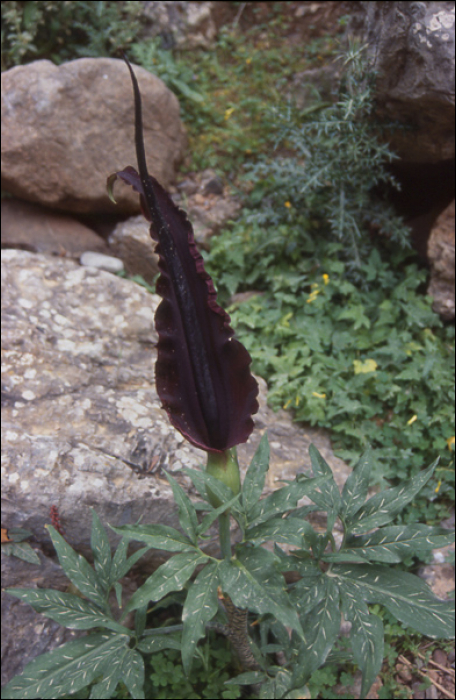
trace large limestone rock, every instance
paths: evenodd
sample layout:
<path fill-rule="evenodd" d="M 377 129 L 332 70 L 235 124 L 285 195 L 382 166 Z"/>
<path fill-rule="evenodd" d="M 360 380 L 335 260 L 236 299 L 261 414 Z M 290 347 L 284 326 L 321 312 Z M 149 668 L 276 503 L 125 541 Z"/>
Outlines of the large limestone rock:
<path fill-rule="evenodd" d="M 133 93 L 129 74 L 123 60 L 82 58 L 57 66 L 45 59 L 23 66 L 18 66 L 2 73 L 2 188 L 20 198 L 66 211 L 96 213 L 108 212 L 139 213 L 138 196 L 127 186 L 117 188 L 118 207 L 114 207 L 106 195 L 106 179 L 109 174 L 130 164 L 135 166 Z M 150 171 L 166 188 L 174 178 L 176 164 L 182 159 L 186 138 L 179 114 L 179 101 L 160 79 L 139 67 L 134 67 L 142 94 L 145 143 Z"/>

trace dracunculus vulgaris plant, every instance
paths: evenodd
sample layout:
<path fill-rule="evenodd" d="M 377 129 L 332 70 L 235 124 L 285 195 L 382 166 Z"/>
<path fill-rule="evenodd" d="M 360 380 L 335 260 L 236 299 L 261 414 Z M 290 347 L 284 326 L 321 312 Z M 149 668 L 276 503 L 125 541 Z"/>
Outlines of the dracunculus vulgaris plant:
<path fill-rule="evenodd" d="M 254 427 L 252 416 L 258 409 L 258 385 L 250 370 L 251 358 L 245 347 L 235 338 L 228 313 L 218 305 L 212 279 L 205 270 L 203 260 L 196 247 L 192 226 L 185 212 L 176 206 L 169 195 L 147 169 L 143 133 L 141 96 L 136 76 L 128 60 L 124 55 L 132 80 L 135 108 L 135 142 L 138 172 L 130 165 L 108 177 L 108 191 L 113 202 L 113 184 L 118 177 L 140 194 L 141 209 L 146 219 L 151 222 L 150 233 L 156 244 L 160 273 L 155 290 L 162 298 L 155 315 L 155 325 L 158 335 L 155 375 L 157 392 L 173 426 L 193 445 L 207 452 L 207 473 L 229 487 L 234 495 L 240 494 L 241 481 L 236 446 L 247 441 Z M 218 515 L 220 544 L 223 557 L 231 557 L 229 509 Z M 237 611 L 226 599 L 227 613 L 232 623 L 239 627 L 240 616 L 246 619 L 246 612 Z M 221 506 L 221 501 L 209 487 L 209 500 L 215 508 Z"/>
<path fill-rule="evenodd" d="M 314 477 L 302 473 L 261 499 L 269 464 L 268 435 L 263 436 L 241 484 L 235 446 L 248 439 L 253 427 L 252 415 L 257 409 L 257 385 L 250 372 L 250 356 L 233 335 L 227 314 L 217 305 L 213 285 L 196 250 L 191 225 L 154 178 L 147 173 L 142 134 L 140 93 L 132 68 L 127 62 L 134 85 L 138 171 L 128 167 L 108 178 L 109 189 L 119 177 L 137 190 L 145 216 L 151 221 L 151 235 L 157 242 L 161 274 L 156 289 L 163 298 L 155 317 L 159 337 L 156 373 L 158 394 L 173 424 L 192 444 L 208 452 L 206 471 L 183 468 L 203 500 L 195 504 L 173 476 L 166 474 L 176 502 L 181 530 L 160 524 L 110 526 L 122 539 L 113 555 L 105 529 L 94 511 L 91 538 L 93 567 L 51 526 L 47 527 L 63 570 L 79 595 L 47 589 L 7 589 L 9 593 L 60 624 L 90 633 L 35 659 L 2 690 L 2 698 L 61 698 L 92 685 L 90 698 L 113 698 L 121 681 L 133 698 L 157 697 L 156 689 L 147 687 L 145 656 L 169 649 L 180 649 L 184 671 L 190 678 L 199 640 L 212 628 L 230 637 L 243 671 L 225 684 L 239 697 L 239 685 L 252 685 L 261 698 L 309 698 L 308 680 L 324 663 L 355 662 L 362 672 L 361 698 L 366 696 L 383 664 L 384 636 L 382 619 L 367 606 L 378 602 L 404 624 L 433 639 L 454 637 L 454 602 L 437 599 L 422 580 L 395 566 L 414 556 L 428 555 L 433 548 L 451 544 L 455 535 L 447 530 L 418 523 L 391 524 L 435 473 L 437 461 L 406 482 L 368 497 L 373 460 L 368 450 L 360 459 L 340 492 L 330 468 L 313 445 L 309 450 Z M 173 553 L 123 604 L 121 579 L 150 548 Z M 156 605 L 164 606 L 169 596 L 186 589 L 181 624 L 147 628 L 147 612 Z M 216 558 L 203 551 L 208 531 L 218 518 L 222 557 Z M 315 530 L 307 519 L 312 510 L 326 513 L 326 528 Z M 350 624 L 349 649 L 339 643 L 341 615 Z M 239 527 L 242 540 L 231 548 L 229 519 L 232 515 Z M 119 620 L 111 609 L 108 595 L 113 588 L 123 613 Z M 126 557 L 130 540 L 140 541 L 146 546 Z M 134 628 L 123 623 L 130 612 L 135 612 Z M 253 614 L 255 626 L 248 626 L 249 613 Z M 337 544 L 332 529 L 339 523 Z M 305 495 L 311 505 L 298 504 Z"/>

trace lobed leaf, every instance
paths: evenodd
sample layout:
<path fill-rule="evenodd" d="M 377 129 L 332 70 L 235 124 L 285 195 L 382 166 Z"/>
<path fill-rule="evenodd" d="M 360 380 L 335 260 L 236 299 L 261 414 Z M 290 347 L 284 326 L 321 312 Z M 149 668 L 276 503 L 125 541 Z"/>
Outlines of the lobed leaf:
<path fill-rule="evenodd" d="M 132 634 L 132 632 L 114 620 L 111 616 L 106 614 L 95 604 L 72 594 L 49 589 L 17 589 L 13 588 L 6 591 L 12 595 L 29 604 L 38 612 L 62 625 L 71 629 L 90 629 L 95 627 L 102 626 L 122 634 Z"/>
<path fill-rule="evenodd" d="M 11 680 L 2 691 L 2 700 L 32 700 L 39 699 L 48 700 L 61 698 L 71 693 L 75 693 L 88 685 L 97 677 L 101 675 L 109 675 L 110 669 L 118 656 L 129 644 L 129 635 L 121 635 L 114 633 L 98 633 L 67 643 L 48 653 L 40 656 L 27 665 L 22 673 Z"/>
<path fill-rule="evenodd" d="M 305 616 L 300 615 L 305 633 L 304 639 L 300 641 L 298 655 L 293 670 L 293 686 L 304 684 L 312 673 L 323 664 L 327 656 L 333 647 L 339 633 L 341 619 L 339 605 L 339 588 L 336 581 L 326 575 L 322 580 L 323 595 L 319 603 Z"/>
<path fill-rule="evenodd" d="M 357 566 L 341 565 L 334 565 L 332 569 L 332 575 L 336 577 L 342 586 L 347 581 L 360 600 L 372 603 L 379 603 L 385 606 L 395 617 L 406 625 L 429 637 L 438 638 L 454 638 L 454 601 L 444 601 L 435 597 L 425 582 L 411 574 L 379 565 L 361 565 Z"/>
<path fill-rule="evenodd" d="M 217 587 L 219 582 L 217 562 L 211 562 L 201 570 L 189 589 L 182 613 L 183 628 L 182 637 L 182 661 L 184 672 L 189 676 L 196 646 L 199 639 L 205 635 L 205 624 L 215 616 L 218 608 L 218 600 Z"/>
<path fill-rule="evenodd" d="M 339 514 L 342 521 L 351 520 L 363 504 L 367 495 L 370 481 L 370 476 L 373 470 L 373 462 L 371 450 L 367 450 L 358 461 L 353 470 L 346 481 L 342 492 L 340 509 Z"/>
<path fill-rule="evenodd" d="M 358 510 L 352 517 L 346 520 L 347 532 L 354 534 L 360 534 L 368 530 L 376 528 L 386 524 L 392 520 L 414 497 L 423 487 L 431 477 L 439 460 L 438 458 L 433 464 L 398 487 L 391 488 L 373 496 L 362 506 Z"/>
<path fill-rule="evenodd" d="M 146 543 L 149 548 L 160 549 L 172 552 L 177 552 L 195 549 L 193 543 L 184 535 L 174 528 L 159 524 L 150 524 L 146 525 L 136 525 L 110 526 L 113 531 L 130 540 L 137 540 Z"/>
<path fill-rule="evenodd" d="M 120 542 L 112 559 L 110 575 L 110 585 L 116 586 L 119 579 L 123 578 L 139 559 L 140 559 L 142 555 L 149 551 L 149 547 L 142 548 L 133 553 L 130 557 L 126 558 L 126 554 L 128 547 L 128 538 L 123 538 Z"/>
<path fill-rule="evenodd" d="M 206 515 L 204 517 L 198 526 L 197 533 L 200 537 L 208 530 L 213 523 L 218 517 L 220 515 L 228 510 L 230 510 L 233 506 L 237 505 L 240 498 L 240 494 L 238 494 L 229 501 L 224 503 L 217 508 L 212 510 Z"/>
<path fill-rule="evenodd" d="M 297 613 L 290 603 L 284 584 L 283 578 L 275 568 L 275 556 L 267 550 L 240 546 L 236 558 L 222 561 L 219 567 L 219 574 L 223 591 L 229 595 L 234 605 L 240 608 L 247 608 L 260 614 L 272 613 L 280 622 L 296 630 L 299 635 L 303 634 Z"/>
<path fill-rule="evenodd" d="M 210 488 L 211 492 L 225 505 L 232 501 L 233 497 L 233 491 L 227 485 L 223 484 L 220 480 L 204 471 L 187 468 L 183 468 L 182 472 L 187 474 L 203 499 L 210 504 L 210 501 L 207 492 L 207 488 Z M 237 500 L 232 504 L 231 508 L 234 513 L 239 513 L 239 508 L 238 499 L 240 498 L 239 493 L 236 497 Z"/>
<path fill-rule="evenodd" d="M 198 523 L 195 509 L 190 499 L 184 490 L 172 476 L 167 473 L 166 476 L 170 484 L 173 491 L 174 499 L 178 507 L 178 515 L 180 524 L 190 541 L 195 545 L 197 544 L 197 535 Z"/>
<path fill-rule="evenodd" d="M 370 613 L 364 601 L 359 598 L 357 589 L 352 587 L 346 580 L 340 587 L 341 609 L 346 620 L 352 623 L 350 637 L 354 659 L 362 673 L 361 698 L 366 696 L 382 666 L 384 655 L 384 636 L 383 623 L 379 617 Z"/>
<path fill-rule="evenodd" d="M 301 616 L 306 615 L 312 611 L 323 599 L 325 595 L 326 586 L 325 579 L 325 574 L 321 571 L 317 565 L 313 566 L 308 566 L 307 575 L 304 576 L 295 584 L 290 592 L 290 600 L 296 608 Z"/>
<path fill-rule="evenodd" d="M 144 635 L 139 642 L 136 648 L 144 654 L 156 653 L 165 649 L 175 649 L 179 651 L 181 650 L 181 636 L 180 632 L 168 633 L 164 633 L 165 628 L 159 628 L 155 630 L 147 630 L 147 635 Z M 153 636 L 152 636 L 148 633 L 153 633 Z"/>
<path fill-rule="evenodd" d="M 308 478 L 304 478 L 296 479 L 286 486 L 282 487 L 258 502 L 252 507 L 250 512 L 246 513 L 249 527 L 252 527 L 270 519 L 277 515 L 294 509 L 301 498 L 306 495 L 313 498 L 310 494 L 314 494 L 317 488 L 325 481 L 326 477 Z"/>
<path fill-rule="evenodd" d="M 276 698 L 287 698 L 287 700 L 308 700 L 312 697 L 309 690 L 306 685 L 297 688 L 294 681 L 293 674 L 287 669 L 280 669 L 271 684 L 271 688 L 272 694 L 269 693 L 264 695 L 261 691 L 260 697 L 275 699 Z"/>
<path fill-rule="evenodd" d="M 225 685 L 252 685 L 256 683 L 260 683 L 264 681 L 267 677 L 266 673 L 262 671 L 249 671 L 240 674 L 234 678 L 225 681 Z"/>
<path fill-rule="evenodd" d="M 124 615 L 131 611 L 149 603 L 149 601 L 158 601 L 172 591 L 178 591 L 182 589 L 192 574 L 197 565 L 205 562 L 208 558 L 205 554 L 197 550 L 185 551 L 175 555 L 169 559 L 156 570 L 132 596 L 124 610 Z"/>
<path fill-rule="evenodd" d="M 340 492 L 333 476 L 332 470 L 313 444 L 311 444 L 309 450 L 314 476 L 324 478 L 320 486 L 320 494 L 315 493 L 311 496 L 312 500 L 327 511 L 327 530 L 331 531 L 339 513 L 341 502 Z"/>
<path fill-rule="evenodd" d="M 73 550 L 73 549 L 66 541 L 51 525 L 46 525 L 48 530 L 61 565 L 66 575 L 70 580 L 82 594 L 104 609 L 106 609 L 107 603 L 107 592 L 104 579 L 100 579 L 97 574 L 84 557 Z"/>
<path fill-rule="evenodd" d="M 271 541 L 283 543 L 299 547 L 303 547 L 304 543 L 303 538 L 311 532 L 314 532 L 312 527 L 308 521 L 303 520 L 296 518 L 288 518 L 284 519 L 279 515 L 246 530 L 245 539 L 249 541 L 259 544 L 266 541 Z"/>
<path fill-rule="evenodd" d="M 111 549 L 108 537 L 105 529 L 94 509 L 92 510 L 91 548 L 94 556 L 94 566 L 98 576 L 105 590 L 110 589 L 111 559 Z"/>
<path fill-rule="evenodd" d="M 370 534 L 358 536 L 348 536 L 342 553 L 347 556 L 354 555 L 355 557 L 361 555 L 366 561 L 377 561 L 385 563 L 397 563 L 414 554 L 419 550 L 427 550 L 448 545 L 454 543 L 454 533 L 442 528 L 433 527 L 422 524 L 414 524 L 385 527 Z"/>
<path fill-rule="evenodd" d="M 91 688 L 90 696 L 90 700 L 102 700 L 113 697 L 116 691 L 118 683 L 121 682 L 125 684 L 130 692 L 132 698 L 140 700 L 144 700 L 144 659 L 135 649 L 125 648 L 114 658 L 111 666 L 109 676 L 105 677 Z"/>
<path fill-rule="evenodd" d="M 267 433 L 265 433 L 262 438 L 247 470 L 242 487 L 242 500 L 243 508 L 246 514 L 256 505 L 260 497 L 264 487 L 266 473 L 269 468 L 269 463 L 270 451 Z"/>

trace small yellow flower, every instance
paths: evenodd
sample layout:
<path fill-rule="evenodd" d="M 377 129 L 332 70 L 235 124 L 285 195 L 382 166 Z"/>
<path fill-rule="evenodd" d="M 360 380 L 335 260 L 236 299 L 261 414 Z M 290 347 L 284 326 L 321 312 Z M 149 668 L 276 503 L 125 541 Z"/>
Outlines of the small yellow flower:
<path fill-rule="evenodd" d="M 245 64 L 250 64 L 252 60 L 252 58 L 248 57 L 250 58 L 247 58 L 245 62 L 247 63 Z"/>
<path fill-rule="evenodd" d="M 447 442 L 448 448 L 451 452 L 452 448 L 454 449 L 455 445 L 455 436 L 451 436 L 453 437 L 448 438 L 446 442 Z"/>
<path fill-rule="evenodd" d="M 296 396 L 295 402 L 295 406 L 298 407 L 300 403 L 300 398 L 301 398 L 300 396 Z"/>
<path fill-rule="evenodd" d="M 225 111 L 224 119 L 227 120 L 235 110 L 235 107 L 233 107 L 226 110 Z"/>
<path fill-rule="evenodd" d="M 325 272 L 322 276 L 323 280 L 324 280 L 324 284 L 327 285 L 329 282 L 329 275 L 326 273 Z"/>
<path fill-rule="evenodd" d="M 327 394 L 323 393 L 312 392 L 312 396 L 313 396 L 317 398 L 325 399 Z"/>
<path fill-rule="evenodd" d="M 371 359 L 367 359 L 363 361 L 357 360 L 353 360 L 354 370 L 354 374 L 365 374 L 375 372 L 378 366 L 378 364 L 375 360 Z"/>
<path fill-rule="evenodd" d="M 292 400 L 293 399 L 289 399 L 284 405 L 283 408 L 285 409 L 289 408 L 290 404 L 291 406 Z"/>
<path fill-rule="evenodd" d="M 284 204 L 285 207 L 287 208 L 291 208 L 292 205 L 291 204 L 289 201 L 286 201 Z"/>
<path fill-rule="evenodd" d="M 318 295 L 320 290 L 319 289 L 319 284 L 315 283 L 311 285 L 312 290 L 309 296 L 309 297 L 306 301 L 306 303 L 310 303 L 313 302 Z"/>
<path fill-rule="evenodd" d="M 442 482 L 440 479 L 435 489 L 435 493 L 437 494 L 439 492 Z"/>
<path fill-rule="evenodd" d="M 413 415 L 407 422 L 407 425 L 412 425 L 417 419 L 417 415 Z"/>

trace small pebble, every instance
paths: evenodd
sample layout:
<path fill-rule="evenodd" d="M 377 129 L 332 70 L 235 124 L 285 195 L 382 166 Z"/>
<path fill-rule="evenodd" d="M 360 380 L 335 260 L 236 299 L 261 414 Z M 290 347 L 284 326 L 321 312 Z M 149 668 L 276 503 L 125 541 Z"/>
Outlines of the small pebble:
<path fill-rule="evenodd" d="M 94 252 L 86 251 L 80 257 L 80 264 L 84 266 L 98 268 L 113 273 L 121 272 L 124 268 L 123 261 L 118 258 Z"/>

